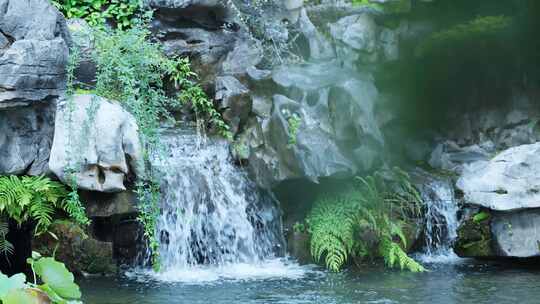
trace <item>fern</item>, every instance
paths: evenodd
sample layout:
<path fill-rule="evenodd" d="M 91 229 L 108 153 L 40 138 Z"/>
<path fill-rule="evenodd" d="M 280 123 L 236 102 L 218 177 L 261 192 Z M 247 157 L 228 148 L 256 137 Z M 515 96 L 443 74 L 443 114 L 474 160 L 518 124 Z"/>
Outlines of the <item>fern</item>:
<path fill-rule="evenodd" d="M 407 174 L 396 167 L 390 172 L 390 179 L 386 178 L 379 172 L 364 178 L 358 178 L 356 187 L 346 193 L 330 198 L 326 197 L 317 201 L 307 218 L 308 230 L 311 236 L 311 253 L 316 262 L 320 262 L 324 259 L 327 268 L 333 271 L 339 271 L 351 257 L 361 257 L 369 255 L 370 244 L 359 237 L 360 233 L 368 231 L 375 237 L 378 244 L 373 255 L 382 257 L 388 267 L 397 267 L 415 272 L 425 271 L 423 267 L 407 255 L 403 248 L 407 248 L 407 239 L 402 227 L 406 221 L 421 215 L 421 199 L 419 193 L 410 182 Z"/>
<path fill-rule="evenodd" d="M 13 254 L 14 250 L 13 246 L 6 238 L 9 231 L 9 227 L 8 223 L 5 219 L 1 218 L 0 219 L 0 253 L 5 254 Z"/>
<path fill-rule="evenodd" d="M 69 193 L 63 185 L 48 178 L 41 176 L 26 176 L 22 177 L 14 176 L 2 176 L 0 179 L 0 253 L 12 253 L 14 247 L 5 240 L 8 230 L 8 226 L 2 218 L 10 218 L 20 225 L 31 220 L 35 225 L 35 229 L 34 233 L 38 235 L 47 231 L 52 222 L 57 211 L 61 210 L 65 212 L 79 224 L 86 225 L 89 221 L 85 214 L 84 209 L 79 201 L 75 202 L 69 199 Z"/>
<path fill-rule="evenodd" d="M 355 248 L 354 233 L 355 225 L 354 208 L 351 200 L 346 197 L 341 197 L 334 200 L 326 199 L 321 200 L 314 208 L 307 220 L 310 227 L 310 232 L 312 236 L 310 246 L 312 255 L 317 262 L 320 262 L 324 256 L 327 267 L 333 271 L 339 271 L 353 253 Z"/>

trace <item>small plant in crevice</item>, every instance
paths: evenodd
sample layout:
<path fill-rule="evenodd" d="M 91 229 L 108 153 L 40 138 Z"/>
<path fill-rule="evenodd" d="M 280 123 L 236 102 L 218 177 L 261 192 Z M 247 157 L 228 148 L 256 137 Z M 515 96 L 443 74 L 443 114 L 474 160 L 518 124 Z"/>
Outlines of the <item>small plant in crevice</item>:
<path fill-rule="evenodd" d="M 288 146 L 291 147 L 295 146 L 297 142 L 297 138 L 298 132 L 302 122 L 301 118 L 298 114 L 294 113 L 292 113 L 287 119 L 288 128 L 289 132 L 288 139 Z"/>
<path fill-rule="evenodd" d="M 229 130 L 229 126 L 224 121 L 221 115 L 217 110 L 213 102 L 209 99 L 207 95 L 201 87 L 196 81 L 198 79 L 198 75 L 190 69 L 192 68 L 188 57 L 180 58 L 165 61 L 165 66 L 166 74 L 174 84 L 175 88 L 180 91 L 178 98 L 181 104 L 190 104 L 197 117 L 197 120 L 201 120 L 217 131 L 222 136 L 227 139 L 232 140 L 232 134 Z"/>
<path fill-rule="evenodd" d="M 89 221 L 82 206 L 73 203 L 65 186 L 58 182 L 53 181 L 48 178 L 41 176 L 0 176 L 0 253 L 13 253 L 13 246 L 7 242 L 6 237 L 8 230 L 7 222 L 9 218 L 20 225 L 27 222 L 33 223 L 35 226 L 34 234 L 37 235 L 47 232 L 53 221 L 54 216 L 60 211 L 64 212 L 77 223 L 81 225 L 87 225 Z"/>
<path fill-rule="evenodd" d="M 389 182 L 379 173 L 363 178 L 358 178 L 356 186 L 346 193 L 335 196 L 322 198 L 317 201 L 306 220 L 311 238 L 311 253 L 316 262 L 323 261 L 330 271 L 339 271 L 350 259 L 361 259 L 369 257 L 380 257 L 384 259 L 386 265 L 391 268 L 397 267 L 414 272 L 421 272 L 426 270 L 406 254 L 407 240 L 404 229 L 406 223 L 421 216 L 421 198 L 417 191 L 410 183 L 407 174 L 397 168 L 392 171 L 394 182 Z M 372 237 L 363 238 L 364 233 Z"/>

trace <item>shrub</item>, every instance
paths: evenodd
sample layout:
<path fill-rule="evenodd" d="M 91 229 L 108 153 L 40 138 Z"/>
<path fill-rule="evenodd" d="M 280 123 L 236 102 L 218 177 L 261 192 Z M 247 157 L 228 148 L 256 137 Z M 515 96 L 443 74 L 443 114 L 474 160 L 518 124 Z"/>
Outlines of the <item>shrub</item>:
<path fill-rule="evenodd" d="M 132 25 L 132 21 L 136 13 L 140 7 L 140 0 L 51 0 L 54 5 L 68 18 L 81 18 L 86 20 L 91 26 L 98 27 L 104 26 L 107 20 L 111 21 L 120 29 L 128 28 Z"/>

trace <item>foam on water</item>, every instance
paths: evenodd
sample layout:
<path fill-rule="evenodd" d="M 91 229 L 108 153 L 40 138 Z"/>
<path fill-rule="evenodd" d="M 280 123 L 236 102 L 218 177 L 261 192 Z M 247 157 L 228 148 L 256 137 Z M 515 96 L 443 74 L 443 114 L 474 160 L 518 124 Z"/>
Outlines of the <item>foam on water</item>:
<path fill-rule="evenodd" d="M 219 265 L 195 265 L 190 267 L 180 268 L 169 268 L 159 272 L 155 272 L 148 269 L 137 269 L 126 272 L 125 276 L 130 279 L 140 282 L 156 281 L 170 283 L 199 284 L 214 284 L 229 281 L 245 281 L 260 280 L 283 279 L 290 279 L 294 280 L 303 278 L 308 274 L 312 275 L 319 273 L 313 266 L 302 266 L 291 260 L 284 258 L 274 258 L 265 260 L 255 263 L 239 263 Z"/>

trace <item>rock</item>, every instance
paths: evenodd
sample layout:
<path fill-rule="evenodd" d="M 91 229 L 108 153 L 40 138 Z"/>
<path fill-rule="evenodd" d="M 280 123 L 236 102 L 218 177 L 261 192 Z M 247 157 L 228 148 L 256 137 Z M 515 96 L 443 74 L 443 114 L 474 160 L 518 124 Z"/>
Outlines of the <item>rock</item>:
<path fill-rule="evenodd" d="M 172 55 L 190 56 L 199 57 L 202 64 L 207 65 L 215 64 L 234 47 L 237 36 L 235 31 L 228 28 L 233 21 L 231 12 L 221 1 L 213 0 L 146 0 L 146 6 L 155 10 L 154 16 L 151 26 L 155 35 L 163 44 L 165 52 Z"/>
<path fill-rule="evenodd" d="M 48 161 L 54 133 L 55 106 L 55 102 L 45 102 L 38 104 L 36 103 L 30 106 L 12 108 L 8 109 L 0 110 L 0 149 L 0 175 L 18 174 L 37 175 L 45 174 L 48 170 Z"/>
<path fill-rule="evenodd" d="M 4 39 L 0 39 L 4 45 L 0 54 L 0 108 L 28 105 L 33 103 L 58 97 L 65 89 L 66 83 L 66 66 L 68 58 L 68 47 L 71 43 L 71 38 L 67 29 L 65 20 L 61 13 L 47 1 L 37 0 L 20 1 L 16 0 L 0 0 L 0 31 Z"/>
<path fill-rule="evenodd" d="M 74 72 L 75 77 L 77 82 L 89 85 L 95 85 L 97 66 L 93 59 L 94 45 L 92 29 L 83 19 L 68 19 L 67 25 L 73 39 L 73 43 L 79 54 L 79 62 L 77 67 Z"/>
<path fill-rule="evenodd" d="M 485 207 L 493 210 L 502 211 L 540 207 L 540 143 L 519 146 L 505 150 L 489 161 L 478 161 L 466 166 L 457 183 L 457 187 L 464 193 L 464 200 L 468 203 Z"/>
<path fill-rule="evenodd" d="M 138 212 L 137 207 L 138 199 L 136 194 L 131 191 L 125 191 L 117 193 L 106 193 L 87 191 L 79 191 L 80 199 L 83 203 L 86 209 L 86 213 L 89 218 L 100 217 L 123 217 L 135 214 Z"/>
<path fill-rule="evenodd" d="M 499 212 L 495 214 L 491 223 L 491 228 L 495 249 L 498 256 L 507 257 L 517 257 L 521 258 L 536 257 L 540 256 L 540 209 L 528 209 L 515 212 Z"/>
<path fill-rule="evenodd" d="M 248 69 L 253 68 L 260 63 L 263 57 L 262 46 L 260 42 L 252 38 L 242 37 L 242 39 L 237 39 L 234 47 L 225 57 L 225 58 L 221 64 L 221 75 L 241 75 L 246 74 Z"/>
<path fill-rule="evenodd" d="M 50 230 L 58 239 L 47 233 L 41 235 L 33 240 L 33 250 L 40 252 L 43 256 L 54 256 L 59 261 L 63 262 L 70 271 L 79 274 L 112 274 L 116 273 L 117 268 L 113 258 L 113 250 L 112 243 L 106 242 L 101 242 L 87 235 L 83 229 L 78 225 L 66 220 L 53 222 Z"/>
<path fill-rule="evenodd" d="M 294 173 L 291 177 L 304 177 L 313 181 L 317 182 L 320 177 L 339 177 L 350 176 L 356 172 L 356 168 L 355 164 L 345 157 L 332 139 L 332 135 L 325 130 L 320 121 L 306 108 L 301 107 L 300 104 L 284 96 L 276 95 L 274 98 L 272 115 L 268 124 L 269 131 L 266 143 L 275 148 L 281 163 Z M 299 118 L 299 124 L 297 128 L 293 127 L 291 120 L 294 115 Z"/>
<path fill-rule="evenodd" d="M 293 257 L 301 264 L 313 264 L 314 262 L 310 252 L 310 237 L 308 233 L 304 232 L 289 231 L 287 234 L 287 252 Z"/>
<path fill-rule="evenodd" d="M 220 108 L 223 112 L 223 117 L 230 127 L 230 129 L 233 134 L 237 133 L 240 128 L 246 121 L 251 111 L 252 105 L 250 96 L 248 95 L 249 91 L 242 83 L 232 76 L 221 76 L 216 78 L 216 94 L 215 98 Z"/>
<path fill-rule="evenodd" d="M 73 100 L 74 106 L 74 112 L 70 112 L 66 99 L 58 104 L 56 116 L 55 133 L 49 164 L 50 169 L 62 182 L 69 182 L 66 172 L 69 166 L 75 166 L 76 161 L 78 172 L 75 173 L 77 184 L 80 189 L 104 192 L 115 192 L 127 190 L 124 183 L 130 175 L 139 175 L 142 171 L 142 150 L 139 140 L 137 123 L 132 115 L 125 110 L 117 103 L 95 95 L 75 95 Z M 70 116 L 74 122 L 70 127 L 69 120 Z"/>
<path fill-rule="evenodd" d="M 313 24 L 309 18 L 304 7 L 300 12 L 300 16 L 298 21 L 300 30 L 304 36 L 308 41 L 309 45 L 310 57 L 312 59 L 324 59 L 333 58 L 335 55 L 334 49 L 330 43 L 318 30 Z"/>
<path fill-rule="evenodd" d="M 478 161 L 484 161 L 488 160 L 494 151 L 492 146 L 487 143 L 484 143 L 483 147 L 476 145 L 461 147 L 452 141 L 447 141 L 437 145 L 431 154 L 429 161 L 430 166 L 440 169 L 461 173 L 464 167 L 468 164 Z"/>
<path fill-rule="evenodd" d="M 334 24 L 330 24 L 330 32 L 333 38 L 343 43 L 356 50 L 368 53 L 375 53 L 377 46 L 377 26 L 370 14 L 360 14 L 344 17 Z"/>

